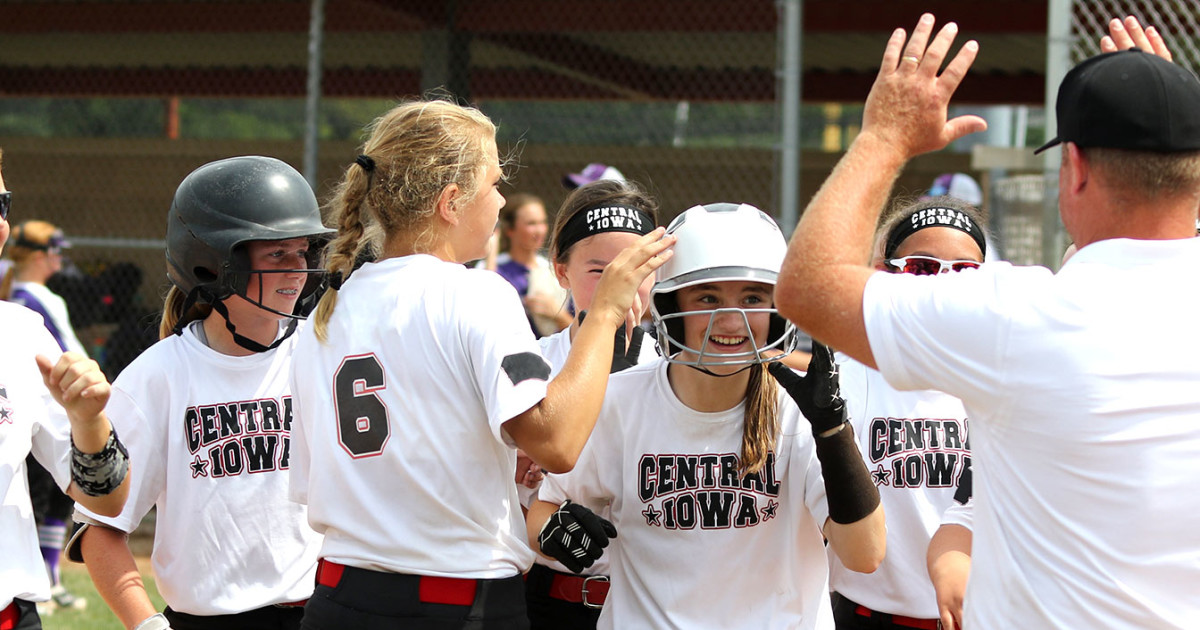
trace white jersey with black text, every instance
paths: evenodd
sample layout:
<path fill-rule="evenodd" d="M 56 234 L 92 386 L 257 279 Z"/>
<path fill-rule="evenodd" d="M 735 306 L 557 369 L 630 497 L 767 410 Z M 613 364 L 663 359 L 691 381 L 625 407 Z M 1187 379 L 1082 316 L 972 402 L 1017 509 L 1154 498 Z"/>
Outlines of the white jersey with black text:
<path fill-rule="evenodd" d="M 972 567 L 964 604 L 964 625 L 969 628 L 1195 628 L 1200 615 L 1200 531 L 1193 519 L 1200 511 L 1200 386 L 1200 337 L 1193 332 L 1200 301 L 1194 289 L 1200 267 L 1200 239 L 1144 240 L 1117 238 L 1094 242 L 1080 249 L 1055 275 L 1043 267 L 1017 267 L 999 261 L 974 270 L 936 276 L 874 273 L 863 291 L 863 316 L 874 359 L 890 384 L 901 389 L 938 389 L 962 399 L 971 419 L 974 497 Z"/>
<path fill-rule="evenodd" d="M 172 610 L 195 615 L 235 614 L 273 604 L 303 600 L 312 595 L 320 537 L 307 526 L 304 507 L 288 500 L 287 489 L 291 434 L 296 418 L 288 377 L 295 338 L 289 338 L 274 350 L 241 357 L 225 355 L 210 348 L 195 335 L 196 321 L 180 335 L 165 338 L 148 349 L 120 374 L 114 383 L 107 413 L 129 451 L 131 464 L 130 496 L 122 513 L 115 518 L 100 517 L 77 505 L 85 515 L 123 531 L 133 531 L 152 507 L 157 506 L 153 566 L 158 588 Z"/>
<path fill-rule="evenodd" d="M 514 484 L 516 448 L 501 426 L 545 398 L 549 367 L 541 356 L 516 291 L 501 276 L 420 254 L 363 265 L 339 290 L 326 341 L 319 341 L 311 330 L 304 331 L 297 347 L 294 385 L 300 405 L 290 496 L 308 504 L 312 527 L 326 535 L 321 555 L 337 563 L 378 571 L 469 578 L 507 578 L 527 570 L 533 561 Z"/>
<path fill-rule="evenodd" d="M 887 554 L 878 569 L 869 575 L 847 569 L 830 550 L 831 588 L 845 597 L 872 610 L 922 619 L 936 619 L 939 615 L 935 592 L 928 576 L 926 558 L 927 547 L 947 508 L 968 501 L 971 490 L 971 463 L 966 412 L 960 400 L 935 390 L 899 391 L 890 386 L 877 371 L 839 354 L 841 390 L 865 463 L 879 491 L 887 522 Z"/>
<path fill-rule="evenodd" d="M 40 315 L 22 306 L 0 301 L 0 326 L 4 331 L 4 357 L 0 364 L 0 487 L 3 493 L 0 504 L 0 548 L 3 568 L 0 572 L 0 610 L 17 598 L 29 601 L 47 601 L 50 597 L 50 581 L 41 555 L 28 486 L 26 458 L 31 452 L 65 492 L 70 483 L 70 424 L 65 412 L 53 399 L 45 386 L 34 358 L 40 354 L 56 360 L 62 351 L 45 326 Z"/>
<path fill-rule="evenodd" d="M 565 364 L 572 346 L 569 327 L 553 335 L 538 340 L 543 355 L 551 367 L 551 378 L 557 375 Z M 653 336 L 645 335 L 638 360 L 639 364 L 655 360 L 659 357 Z M 590 566 L 582 571 L 580 575 L 609 575 L 609 554 L 605 553 Z M 571 573 L 570 569 L 561 563 L 538 554 L 535 558 L 535 562 L 564 573 Z M 608 507 L 604 506 L 597 512 L 602 517 L 611 520 Z M 523 502 L 528 508 L 528 503 L 537 498 L 537 490 L 531 490 L 528 502 Z M 520 486 L 517 491 L 523 494 L 524 486 Z M 553 473 L 547 473 L 547 477 L 553 477 Z"/>
<path fill-rule="evenodd" d="M 568 498 L 595 510 L 608 503 L 618 535 L 606 550 L 611 562 L 611 589 L 597 627 L 607 629 L 719 628 L 800 629 L 832 627 L 828 593 L 828 568 L 821 530 L 828 514 L 823 480 L 807 422 L 787 394 L 780 393 L 780 439 L 761 474 L 739 473 L 744 405 L 719 413 L 700 413 L 685 406 L 669 388 L 666 360 L 660 359 L 611 375 L 601 416 L 573 472 L 546 479 L 540 492 L 543 500 L 556 503 Z"/>

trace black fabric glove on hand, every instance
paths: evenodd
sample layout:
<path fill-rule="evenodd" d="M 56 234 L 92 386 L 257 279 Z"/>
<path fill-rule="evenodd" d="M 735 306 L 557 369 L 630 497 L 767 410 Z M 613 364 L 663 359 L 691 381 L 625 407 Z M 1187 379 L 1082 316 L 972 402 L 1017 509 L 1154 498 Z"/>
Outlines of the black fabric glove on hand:
<path fill-rule="evenodd" d="M 635 325 L 626 349 L 626 326 L 622 325 L 616 332 L 614 344 L 614 353 L 610 373 L 615 373 L 637 365 L 645 333 L 642 327 Z"/>
<path fill-rule="evenodd" d="M 623 324 L 616 332 L 614 340 L 614 349 L 610 372 L 615 373 L 633 367 L 638 363 L 645 332 L 640 326 L 636 326 L 629 339 L 628 348 L 626 344 L 626 325 Z M 587 311 L 581 311 L 578 316 L 578 320 L 581 325 L 587 316 Z"/>
<path fill-rule="evenodd" d="M 768 365 L 768 371 L 796 403 L 811 425 L 813 435 L 818 436 L 838 427 L 847 421 L 847 414 L 844 400 L 841 396 L 837 364 L 833 360 L 833 353 L 828 347 L 814 340 L 812 350 L 812 356 L 805 376 L 801 377 L 781 362 L 774 362 Z"/>
<path fill-rule="evenodd" d="M 586 507 L 566 500 L 550 517 L 538 534 L 538 541 L 541 552 L 557 560 L 573 572 L 578 573 L 591 566 L 602 554 L 610 539 L 618 536 L 613 523 L 600 517 Z"/>

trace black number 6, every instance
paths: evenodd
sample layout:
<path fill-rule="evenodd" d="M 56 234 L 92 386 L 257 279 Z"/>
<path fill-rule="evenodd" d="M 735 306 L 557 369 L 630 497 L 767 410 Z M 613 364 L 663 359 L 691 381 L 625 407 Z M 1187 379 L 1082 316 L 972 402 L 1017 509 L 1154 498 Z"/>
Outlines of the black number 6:
<path fill-rule="evenodd" d="M 354 458 L 370 457 L 380 455 L 390 435 L 390 425 L 387 407 L 376 393 L 386 388 L 384 371 L 377 358 L 372 354 L 345 357 L 334 375 L 334 398 L 335 410 L 338 420 L 338 439 L 343 448 Z"/>

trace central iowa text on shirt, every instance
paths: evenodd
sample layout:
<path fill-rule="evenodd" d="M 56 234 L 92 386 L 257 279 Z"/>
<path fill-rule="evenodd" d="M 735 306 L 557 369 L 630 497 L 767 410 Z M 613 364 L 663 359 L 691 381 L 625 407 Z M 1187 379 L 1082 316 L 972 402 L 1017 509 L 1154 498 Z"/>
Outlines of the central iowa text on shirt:
<path fill-rule="evenodd" d="M 269 398 L 245 401 L 237 401 L 189 407 L 184 414 L 184 431 L 190 453 L 195 454 L 202 449 L 208 448 L 214 476 L 238 474 L 244 469 L 253 472 L 287 469 L 291 427 L 293 416 L 292 397 L 285 396 L 280 400 Z"/>

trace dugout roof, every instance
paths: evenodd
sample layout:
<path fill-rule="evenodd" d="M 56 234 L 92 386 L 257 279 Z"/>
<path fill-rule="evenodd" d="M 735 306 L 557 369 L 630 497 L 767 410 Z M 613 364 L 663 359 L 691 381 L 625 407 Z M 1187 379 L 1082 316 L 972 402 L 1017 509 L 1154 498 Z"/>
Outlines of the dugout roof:
<path fill-rule="evenodd" d="M 326 1 L 323 94 L 330 97 L 397 97 L 418 93 L 433 83 L 455 86 L 473 99 L 611 99 L 717 101 L 771 101 L 776 91 L 777 10 L 775 0 L 330 0 Z M 120 1 L 104 0 L 8 0 L 0 10 L 0 94 L 11 96 L 238 97 L 301 97 L 305 93 L 310 2 L 305 0 L 232 2 L 217 0 Z M 911 28 L 924 10 L 959 23 L 961 32 L 980 41 L 982 53 L 954 100 L 960 103 L 1043 103 L 1046 44 L 1047 0 L 807 0 L 803 6 L 803 96 L 806 101 L 863 101 L 874 76 L 884 43 L 893 27 Z"/>

